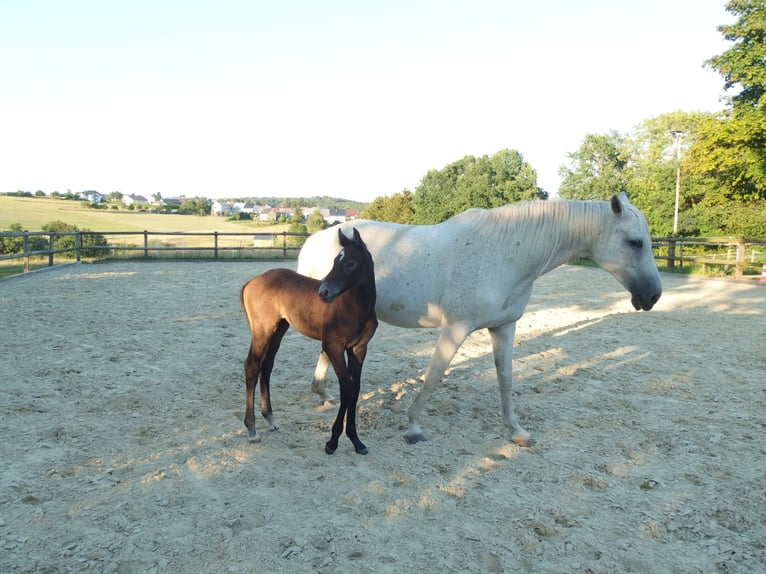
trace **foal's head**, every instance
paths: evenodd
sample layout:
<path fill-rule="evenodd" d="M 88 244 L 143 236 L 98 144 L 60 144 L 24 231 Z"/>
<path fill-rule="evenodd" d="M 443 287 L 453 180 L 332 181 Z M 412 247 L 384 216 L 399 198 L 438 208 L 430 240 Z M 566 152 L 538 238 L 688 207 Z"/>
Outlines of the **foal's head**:
<path fill-rule="evenodd" d="M 374 294 L 374 281 L 373 260 L 356 228 L 353 228 L 353 238 L 347 238 L 340 228 L 338 231 L 341 249 L 335 259 L 331 270 L 321 283 L 319 289 L 319 298 L 326 303 L 331 303 L 343 292 L 365 281 L 370 282 Z"/>

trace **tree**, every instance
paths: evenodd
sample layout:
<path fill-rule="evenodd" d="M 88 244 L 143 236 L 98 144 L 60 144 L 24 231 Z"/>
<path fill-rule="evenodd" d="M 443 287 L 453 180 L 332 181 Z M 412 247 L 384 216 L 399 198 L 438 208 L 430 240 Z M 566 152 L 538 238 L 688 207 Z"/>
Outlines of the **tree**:
<path fill-rule="evenodd" d="M 766 4 L 761 0 L 731 0 L 726 5 L 727 10 L 738 18 L 735 23 L 717 27 L 725 39 L 734 43 L 723 53 L 706 60 L 705 65 L 719 72 L 723 77 L 725 90 L 737 89 L 738 93 L 729 98 L 730 108 L 701 127 L 698 140 L 690 150 L 690 161 L 694 163 L 695 169 L 716 180 L 722 191 L 721 199 L 744 202 L 749 202 L 766 199 Z"/>
<path fill-rule="evenodd" d="M 413 219 L 414 223 L 427 224 L 439 223 L 469 208 L 489 208 L 524 200 L 547 199 L 548 194 L 537 186 L 536 171 L 526 162 L 518 151 L 505 149 L 491 156 L 483 156 L 479 158 L 467 156 L 446 166 L 441 170 L 431 170 L 425 175 L 416 189 L 413 198 L 414 212 Z"/>
<path fill-rule="evenodd" d="M 562 177 L 559 194 L 562 198 L 584 200 L 606 200 L 616 193 L 625 189 L 627 180 L 627 168 L 631 158 L 625 137 L 612 130 L 609 134 L 587 134 L 578 151 L 568 154 L 570 165 L 561 167 L 558 172 Z"/>
<path fill-rule="evenodd" d="M 328 225 L 327 222 L 322 215 L 320 211 L 315 210 L 306 218 L 306 230 L 310 233 L 314 233 L 320 230 L 327 228 Z"/>
<path fill-rule="evenodd" d="M 193 214 L 202 216 L 210 214 L 210 202 L 207 198 L 201 197 L 197 197 L 193 198 L 188 198 L 183 201 L 179 209 L 179 213 L 186 214 Z"/>
<path fill-rule="evenodd" d="M 710 180 L 702 175 L 687 164 L 688 150 L 697 137 L 700 125 L 709 118 L 711 114 L 676 111 L 645 120 L 630 134 L 626 135 L 624 140 L 629 149 L 630 160 L 625 173 L 626 177 L 625 188 L 633 203 L 645 213 L 651 232 L 657 235 L 670 235 L 673 230 L 677 161 L 677 145 L 680 146 L 682 160 L 680 183 L 679 224 L 678 231 L 683 235 L 697 235 L 701 231 L 694 209 L 712 189 Z"/>
<path fill-rule="evenodd" d="M 733 42 L 733 45 L 722 54 L 714 56 L 705 62 L 705 65 L 719 72 L 724 77 L 724 88 L 728 90 L 736 87 L 741 90 L 730 99 L 735 109 L 748 107 L 763 108 L 766 89 L 766 4 L 761 0 L 730 0 L 726 5 L 726 10 L 738 18 L 734 24 L 722 25 L 717 28 L 723 35 L 725 40 Z"/>
<path fill-rule="evenodd" d="M 287 231 L 290 233 L 294 233 L 305 234 L 307 231 L 307 226 L 298 220 L 295 220 L 289 224 Z M 286 245 L 289 247 L 301 247 L 305 242 L 307 238 L 304 236 L 288 236 L 286 239 Z"/>
<path fill-rule="evenodd" d="M 370 219 L 380 221 L 386 221 L 405 224 L 409 224 L 413 223 L 414 209 L 412 198 L 412 191 L 405 189 L 401 192 L 390 196 L 378 197 L 361 212 L 360 216 L 365 219 Z"/>
<path fill-rule="evenodd" d="M 13 237 L 4 237 L 0 239 L 0 254 L 6 255 L 7 254 L 14 254 L 22 252 L 23 248 L 23 237 L 19 236 Z M 24 230 L 20 223 L 12 223 L 7 231 L 15 233 L 23 232 Z"/>

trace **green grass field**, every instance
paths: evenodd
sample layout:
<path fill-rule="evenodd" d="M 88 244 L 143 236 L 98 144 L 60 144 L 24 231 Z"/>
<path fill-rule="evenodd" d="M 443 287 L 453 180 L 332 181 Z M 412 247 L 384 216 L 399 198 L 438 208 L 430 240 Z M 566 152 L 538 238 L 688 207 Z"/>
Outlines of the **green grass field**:
<path fill-rule="evenodd" d="M 0 231 L 7 231 L 11 224 L 18 223 L 27 231 L 40 231 L 43 225 L 57 220 L 74 225 L 81 229 L 104 232 L 112 231 L 199 232 L 245 232 L 256 229 L 268 229 L 269 233 L 285 231 L 288 226 L 244 221 L 229 221 L 224 217 L 141 213 L 127 211 L 106 209 L 100 210 L 86 208 L 76 201 L 47 198 L 29 198 L 0 195 Z"/>

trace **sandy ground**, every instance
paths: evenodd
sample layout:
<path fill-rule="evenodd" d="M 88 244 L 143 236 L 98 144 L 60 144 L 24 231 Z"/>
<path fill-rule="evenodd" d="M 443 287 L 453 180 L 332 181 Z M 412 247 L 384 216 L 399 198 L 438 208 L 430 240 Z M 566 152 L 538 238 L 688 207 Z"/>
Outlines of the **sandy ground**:
<path fill-rule="evenodd" d="M 405 572 L 434 573 L 455 572 L 764 572 L 766 557 L 765 397 L 766 284 L 664 276 L 664 297 L 651 313 L 632 312 L 628 296 L 610 276 L 594 268 L 563 267 L 540 279 L 517 333 L 515 388 L 521 421 L 539 442 L 527 450 L 511 444 L 500 420 L 498 395 L 488 336 L 477 332 L 464 345 L 425 411 L 423 426 L 429 441 L 413 446 L 405 444 L 406 409 L 419 388 L 437 333 L 381 326 L 371 344 L 363 378 L 358 429 L 371 454 L 358 456 L 345 436 L 333 457 L 322 452 L 335 411 L 321 406 L 308 388 L 318 344 L 292 332 L 284 340 L 271 386 L 279 431 L 268 433 L 258 416 L 263 442 L 250 445 L 245 436 L 243 363 L 249 335 L 237 298 L 240 285 L 270 264 L 162 262 L 71 266 L 0 281 L 1 358 L 0 363 L 0 572 Z"/>

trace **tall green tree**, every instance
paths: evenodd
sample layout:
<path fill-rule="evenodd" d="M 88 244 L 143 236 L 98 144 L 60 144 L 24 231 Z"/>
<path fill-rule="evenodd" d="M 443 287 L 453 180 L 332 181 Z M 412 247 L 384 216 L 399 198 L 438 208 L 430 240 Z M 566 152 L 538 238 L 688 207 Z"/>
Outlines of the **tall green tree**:
<path fill-rule="evenodd" d="M 537 185 L 537 173 L 518 151 L 505 149 L 491 156 L 483 156 L 479 158 L 467 156 L 446 166 L 440 170 L 430 170 L 423 178 L 413 194 L 414 211 L 413 222 L 421 224 L 439 223 L 469 208 L 491 208 L 506 204 L 524 200 L 547 199 L 548 194 Z"/>
<path fill-rule="evenodd" d="M 766 4 L 761 0 L 730 0 L 725 8 L 738 19 L 732 24 L 722 25 L 717 28 L 732 45 L 724 52 L 707 60 L 704 64 L 722 74 L 725 90 L 736 90 L 735 94 L 729 97 L 729 108 L 701 126 L 695 144 L 689 149 L 689 162 L 693 169 L 715 180 L 721 192 L 713 200 L 720 205 L 726 200 L 744 204 L 766 200 Z"/>
<path fill-rule="evenodd" d="M 412 197 L 412 191 L 405 189 L 401 192 L 391 196 L 377 197 L 360 214 L 360 218 L 407 224 L 413 223 L 414 209 Z"/>
<path fill-rule="evenodd" d="M 322 215 L 320 211 L 316 210 L 307 216 L 306 223 L 306 228 L 309 233 L 314 233 L 317 231 L 324 229 L 328 226 L 327 222 Z"/>
<path fill-rule="evenodd" d="M 624 137 L 614 130 L 607 134 L 590 134 L 586 135 L 580 148 L 575 152 L 568 154 L 570 161 L 569 166 L 562 166 L 559 171 L 562 178 L 558 195 L 567 199 L 590 200 L 606 200 L 616 193 L 625 189 L 627 178 L 626 172 L 630 159 L 630 153 Z"/>
<path fill-rule="evenodd" d="M 673 228 L 676 180 L 679 150 L 681 157 L 679 216 L 679 233 L 686 235 L 697 235 L 701 231 L 693 208 L 712 190 L 712 181 L 691 169 L 684 163 L 689 147 L 696 139 L 699 126 L 712 115 L 697 112 L 691 113 L 676 111 L 645 120 L 630 134 L 625 137 L 630 149 L 631 160 L 627 170 L 626 190 L 633 203 L 644 212 L 652 232 L 656 235 L 671 235 Z"/>
<path fill-rule="evenodd" d="M 722 33 L 724 39 L 734 43 L 724 53 L 710 58 L 705 64 L 723 75 L 725 89 L 739 88 L 740 92 L 730 98 L 734 108 L 752 107 L 763 108 L 766 91 L 766 4 L 761 0 L 730 0 L 726 5 L 726 10 L 738 18 L 735 23 L 718 26 L 717 30 Z"/>

